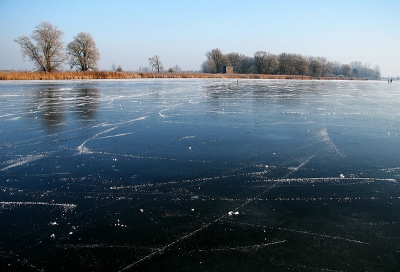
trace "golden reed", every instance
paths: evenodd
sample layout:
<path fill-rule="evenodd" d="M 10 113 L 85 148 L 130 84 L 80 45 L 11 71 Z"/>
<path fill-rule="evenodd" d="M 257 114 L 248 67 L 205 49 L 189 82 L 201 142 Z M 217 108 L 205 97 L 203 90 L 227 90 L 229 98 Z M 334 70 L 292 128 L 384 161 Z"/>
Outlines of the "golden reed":
<path fill-rule="evenodd" d="M 310 76 L 292 75 L 277 75 L 255 74 L 219 74 L 197 73 L 151 73 L 129 72 L 90 71 L 82 72 L 67 71 L 53 72 L 34 72 L 24 71 L 20 72 L 14 71 L 0 71 L 0 80 L 70 80 L 93 79 L 123 79 L 146 78 L 219 78 L 242 79 L 282 79 L 305 80 L 324 80 L 347 79 L 354 79 L 352 78 L 320 77 L 314 78 Z"/>

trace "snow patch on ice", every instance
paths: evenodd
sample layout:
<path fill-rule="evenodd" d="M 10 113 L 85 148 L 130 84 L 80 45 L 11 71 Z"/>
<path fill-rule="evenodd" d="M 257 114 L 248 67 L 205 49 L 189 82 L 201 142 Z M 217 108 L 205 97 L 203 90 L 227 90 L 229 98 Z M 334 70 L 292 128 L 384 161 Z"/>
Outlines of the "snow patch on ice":
<path fill-rule="evenodd" d="M 8 164 L 8 165 L 0 169 L 0 171 L 5 171 L 11 168 L 12 168 L 24 165 L 34 161 L 36 161 L 46 157 L 53 153 L 52 151 L 51 153 L 47 153 L 35 155 L 29 155 L 25 156 L 12 160 L 7 161 L 4 163 L 2 164 Z"/>

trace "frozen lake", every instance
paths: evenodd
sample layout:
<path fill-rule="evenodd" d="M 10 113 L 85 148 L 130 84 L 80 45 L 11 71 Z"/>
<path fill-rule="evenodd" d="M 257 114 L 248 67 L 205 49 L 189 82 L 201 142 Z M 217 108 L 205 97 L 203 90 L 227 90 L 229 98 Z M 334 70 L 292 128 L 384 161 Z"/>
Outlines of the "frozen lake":
<path fill-rule="evenodd" d="M 0 81 L 0 271 L 314 271 L 400 271 L 400 84 L 395 82 L 256 80 L 166 80 L 77 81 Z"/>

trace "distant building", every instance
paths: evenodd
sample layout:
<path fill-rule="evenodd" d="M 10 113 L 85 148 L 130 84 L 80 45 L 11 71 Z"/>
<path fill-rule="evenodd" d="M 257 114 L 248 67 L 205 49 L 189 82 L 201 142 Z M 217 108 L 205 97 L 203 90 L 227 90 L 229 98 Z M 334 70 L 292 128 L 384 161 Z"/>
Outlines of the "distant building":
<path fill-rule="evenodd" d="M 223 66 L 223 73 L 226 74 L 233 74 L 233 67 L 231 66 Z"/>

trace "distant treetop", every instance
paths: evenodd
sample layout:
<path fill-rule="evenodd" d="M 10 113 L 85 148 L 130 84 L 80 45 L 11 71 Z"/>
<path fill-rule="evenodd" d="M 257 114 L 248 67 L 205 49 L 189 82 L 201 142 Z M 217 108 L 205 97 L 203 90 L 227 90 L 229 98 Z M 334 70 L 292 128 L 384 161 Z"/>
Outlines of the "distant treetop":
<path fill-rule="evenodd" d="M 328 61 L 323 57 L 303 56 L 299 54 L 283 53 L 276 55 L 263 51 L 258 51 L 251 57 L 240 54 L 235 52 L 224 54 L 217 48 L 205 53 L 206 59 L 201 65 L 201 70 L 206 73 L 222 73 L 222 66 L 232 66 L 235 73 L 250 74 L 248 73 L 261 74 L 300 75 L 318 77 L 338 76 L 377 79 L 381 79 L 380 65 L 375 65 L 372 69 L 370 64 L 357 61 L 347 64 L 342 64 L 337 61 Z"/>

